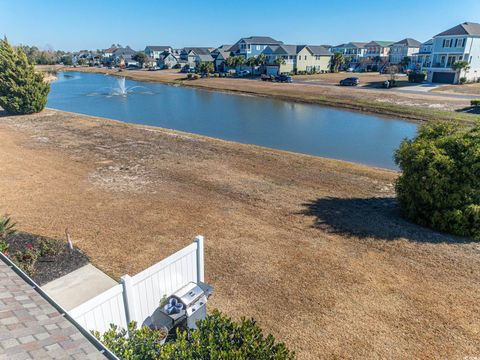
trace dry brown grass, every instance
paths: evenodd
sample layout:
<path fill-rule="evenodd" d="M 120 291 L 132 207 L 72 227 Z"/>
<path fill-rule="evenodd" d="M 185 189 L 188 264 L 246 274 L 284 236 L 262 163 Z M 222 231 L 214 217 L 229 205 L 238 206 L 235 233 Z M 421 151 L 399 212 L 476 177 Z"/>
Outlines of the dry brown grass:
<path fill-rule="evenodd" d="M 463 94 L 472 95 L 478 95 L 480 98 L 480 83 L 474 83 L 476 84 L 454 85 L 443 86 L 433 90 L 435 92 L 439 92 Z"/>
<path fill-rule="evenodd" d="M 300 359 L 462 359 L 466 356 L 480 356 L 480 248 L 478 244 L 435 233 L 402 220 L 397 213 L 392 185 L 397 173 L 347 163 L 214 140 L 194 135 L 149 128 L 54 111 L 47 111 L 39 115 L 0 118 L 0 213 L 10 213 L 18 223 L 19 230 L 60 238 L 68 226 L 76 244 L 87 253 L 95 264 L 113 276 L 136 273 L 189 243 L 197 233 L 206 235 L 206 279 L 216 288 L 210 304 L 234 317 L 253 316 L 266 329 L 297 351 Z"/>

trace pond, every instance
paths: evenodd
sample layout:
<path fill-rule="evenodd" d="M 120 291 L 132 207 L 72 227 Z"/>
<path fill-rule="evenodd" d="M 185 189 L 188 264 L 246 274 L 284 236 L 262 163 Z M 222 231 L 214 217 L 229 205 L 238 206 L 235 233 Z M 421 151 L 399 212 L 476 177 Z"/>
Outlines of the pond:
<path fill-rule="evenodd" d="M 58 80 L 52 84 L 47 106 L 56 109 L 113 119 L 131 123 L 156 126 L 178 130 L 249 144 L 253 144 L 277 149 L 343 160 L 392 169 L 397 169 L 393 159 L 393 152 L 404 138 L 410 138 L 415 135 L 417 127 L 415 123 L 397 119 L 309 104 L 305 104 L 267 98 L 210 91 L 184 87 L 124 80 L 114 77 L 100 74 L 78 73 L 59 73 Z"/>

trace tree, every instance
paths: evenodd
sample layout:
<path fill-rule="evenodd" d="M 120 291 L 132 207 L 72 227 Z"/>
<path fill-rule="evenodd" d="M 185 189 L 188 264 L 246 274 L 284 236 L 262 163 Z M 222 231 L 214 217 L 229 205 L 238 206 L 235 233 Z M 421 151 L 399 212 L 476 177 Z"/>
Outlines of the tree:
<path fill-rule="evenodd" d="M 132 56 L 132 58 L 133 60 L 138 62 L 141 68 L 143 68 L 144 64 L 147 62 L 148 58 L 148 56 L 143 52 L 138 52 Z"/>
<path fill-rule="evenodd" d="M 246 60 L 243 56 L 232 56 L 228 58 L 227 58 L 225 62 L 226 65 L 230 68 L 235 68 L 244 64 Z"/>
<path fill-rule="evenodd" d="M 215 71 L 213 62 L 201 62 L 198 67 L 198 71 L 202 74 L 209 74 L 214 72 Z"/>
<path fill-rule="evenodd" d="M 265 54 L 259 54 L 255 59 L 255 64 L 258 66 L 264 66 L 266 64 L 267 60 L 267 58 Z"/>
<path fill-rule="evenodd" d="M 468 72 L 470 69 L 470 65 L 468 61 L 460 60 L 462 61 L 457 61 L 453 63 L 451 68 L 458 73 L 459 77 L 462 77 L 462 72 Z"/>
<path fill-rule="evenodd" d="M 461 236 L 469 236 L 480 241 L 480 122 L 472 127 L 452 122 L 439 122 L 422 126 L 419 130 L 415 139 L 403 141 L 395 154 L 395 160 L 402 172 L 396 183 L 396 190 L 401 210 L 405 217 L 421 225 Z"/>
<path fill-rule="evenodd" d="M 274 62 L 275 64 L 276 65 L 280 67 L 280 66 L 285 64 L 286 62 L 284 58 L 282 57 L 277 57 Z"/>
<path fill-rule="evenodd" d="M 403 68 L 407 68 L 410 64 L 411 62 L 411 58 L 407 56 L 405 57 L 404 57 L 401 61 L 399 65 L 403 67 Z"/>
<path fill-rule="evenodd" d="M 345 63 L 345 58 L 343 54 L 338 52 L 336 52 L 333 56 L 331 62 L 331 71 L 334 72 L 338 72 L 342 65 L 343 66 Z"/>
<path fill-rule="evenodd" d="M 255 57 L 251 57 L 247 59 L 245 63 L 246 65 L 251 67 L 251 72 L 253 75 L 255 64 L 256 66 L 256 59 Z"/>
<path fill-rule="evenodd" d="M 29 114 L 39 112 L 45 108 L 50 87 L 48 83 L 44 81 L 43 74 L 36 72 L 33 65 L 29 62 L 25 53 L 20 48 L 14 49 L 8 42 L 5 37 L 0 43 L 0 105 L 7 113 L 14 114 Z"/>

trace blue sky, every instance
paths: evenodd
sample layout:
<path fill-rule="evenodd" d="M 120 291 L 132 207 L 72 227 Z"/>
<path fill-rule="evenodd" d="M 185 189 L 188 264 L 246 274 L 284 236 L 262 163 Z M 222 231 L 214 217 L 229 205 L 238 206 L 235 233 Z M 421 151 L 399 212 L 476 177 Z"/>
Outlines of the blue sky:
<path fill-rule="evenodd" d="M 410 37 L 423 41 L 440 32 L 465 21 L 480 22 L 480 0 L 426 0 L 382 1 L 372 0 L 354 1 L 290 0 L 239 1 L 217 0 L 203 1 L 95 0 L 72 1 L 38 0 L 0 0 L 0 35 L 6 34 L 11 42 L 68 50 L 107 48 L 112 43 L 129 45 L 138 50 L 148 45 L 170 45 L 175 47 L 194 46 L 214 46 L 233 43 L 243 36 L 258 35 L 267 35 L 291 44 L 336 44 L 350 41 L 397 40 Z"/>

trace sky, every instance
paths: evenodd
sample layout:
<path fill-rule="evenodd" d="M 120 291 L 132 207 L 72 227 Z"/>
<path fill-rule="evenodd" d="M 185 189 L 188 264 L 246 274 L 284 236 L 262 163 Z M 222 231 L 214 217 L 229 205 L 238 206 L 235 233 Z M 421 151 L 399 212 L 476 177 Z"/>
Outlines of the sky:
<path fill-rule="evenodd" d="M 0 0 L 0 36 L 6 35 L 11 43 L 33 45 L 43 48 L 53 48 L 57 50 L 74 51 L 82 49 L 104 49 L 113 44 L 129 45 L 136 50 L 143 50 L 146 45 L 166 45 L 178 48 L 189 46 L 203 46 L 214 47 L 224 44 L 234 44 L 239 38 L 253 35 L 270 36 L 287 44 L 336 45 L 346 42 L 380 40 L 397 41 L 410 36 L 422 42 L 443 31 L 466 21 L 480 22 L 480 0 L 414 0 L 392 1 L 365 0 L 361 1 L 287 0 L 241 1 L 233 0 L 177 1 L 129 0 L 84 0 L 80 1 L 40 0 Z"/>

